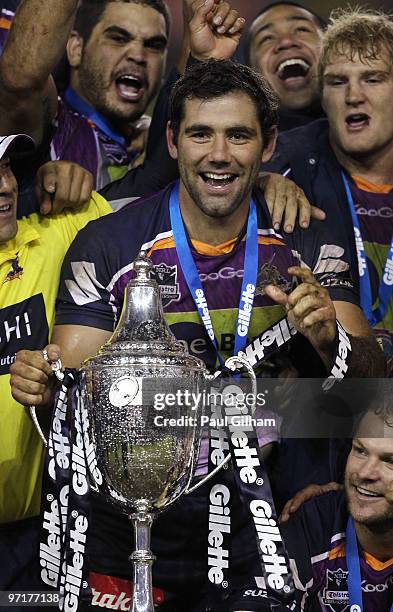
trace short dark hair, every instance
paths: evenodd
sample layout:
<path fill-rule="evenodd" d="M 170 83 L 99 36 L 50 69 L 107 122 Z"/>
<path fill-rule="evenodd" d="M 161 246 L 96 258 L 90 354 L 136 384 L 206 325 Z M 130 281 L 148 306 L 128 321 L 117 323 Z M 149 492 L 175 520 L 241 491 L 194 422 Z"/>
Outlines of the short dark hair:
<path fill-rule="evenodd" d="M 93 30 L 96 25 L 100 20 L 108 4 L 112 2 L 119 2 L 144 5 L 152 8 L 164 16 L 166 27 L 166 33 L 169 38 L 171 26 L 171 17 L 167 6 L 164 0 L 82 0 L 76 14 L 74 25 L 74 30 L 76 30 L 86 44 Z"/>
<path fill-rule="evenodd" d="M 253 101 L 255 105 L 265 145 L 271 140 L 273 127 L 277 125 L 279 101 L 266 79 L 247 66 L 228 60 L 219 60 L 211 59 L 205 62 L 200 62 L 191 67 L 185 72 L 184 76 L 177 81 L 171 92 L 169 114 L 169 121 L 174 134 L 174 141 L 177 142 L 181 122 L 184 117 L 184 110 L 185 100 L 195 98 L 203 100 L 218 98 L 233 92 L 242 92 L 249 96 Z"/>
<path fill-rule="evenodd" d="M 263 14 L 271 9 L 281 5 L 287 5 L 306 10 L 313 17 L 316 24 L 322 31 L 326 28 L 327 22 L 319 15 L 314 11 L 308 7 L 298 2 L 291 0 L 277 0 L 279 1 L 272 2 L 263 7 L 259 12 L 254 18 L 250 27 L 247 31 L 246 35 L 244 39 L 243 48 L 243 53 L 246 64 L 250 64 L 250 52 L 252 40 L 251 29 L 252 24 Z"/>

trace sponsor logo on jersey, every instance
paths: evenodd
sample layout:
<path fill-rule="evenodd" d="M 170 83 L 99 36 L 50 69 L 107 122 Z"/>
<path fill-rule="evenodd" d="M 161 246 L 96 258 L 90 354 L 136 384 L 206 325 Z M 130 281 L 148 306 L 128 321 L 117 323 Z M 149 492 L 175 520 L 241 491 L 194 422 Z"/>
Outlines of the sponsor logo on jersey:
<path fill-rule="evenodd" d="M 7 274 L 3 282 L 4 285 L 6 282 L 10 282 L 16 279 L 20 279 L 23 274 L 24 270 L 19 264 L 19 261 L 18 254 L 13 261 L 11 263 L 11 269 Z"/>
<path fill-rule="evenodd" d="M 393 209 L 388 206 L 383 206 L 378 209 L 360 207 L 356 207 L 356 211 L 357 215 L 372 217 L 377 217 L 385 219 L 389 219 L 393 218 Z"/>
<path fill-rule="evenodd" d="M 179 286 L 177 282 L 177 265 L 170 266 L 163 262 L 154 265 L 152 275 L 159 285 L 162 301 L 164 307 L 168 305 L 173 301 L 178 301 L 180 297 Z"/>
<path fill-rule="evenodd" d="M 340 568 L 334 571 L 330 570 L 326 570 L 326 585 L 322 593 L 322 603 L 334 612 L 344 612 L 348 605 L 348 572 Z"/>
<path fill-rule="evenodd" d="M 225 266 L 218 271 L 207 274 L 200 272 L 199 271 L 199 275 L 201 282 L 222 280 L 226 280 L 236 278 L 242 278 L 244 273 L 243 269 L 236 270 L 229 266 Z"/>

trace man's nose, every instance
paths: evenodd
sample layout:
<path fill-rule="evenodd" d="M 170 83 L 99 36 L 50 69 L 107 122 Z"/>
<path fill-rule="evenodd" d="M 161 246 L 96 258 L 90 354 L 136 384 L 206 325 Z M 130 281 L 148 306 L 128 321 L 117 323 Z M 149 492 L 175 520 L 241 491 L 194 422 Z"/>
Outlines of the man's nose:
<path fill-rule="evenodd" d="M 13 176 L 10 172 L 0 172 L 0 195 L 3 197 L 9 197 L 13 194 L 14 188 L 15 180 Z"/>
<path fill-rule="evenodd" d="M 224 136 L 216 136 L 211 143 L 211 147 L 209 153 L 209 161 L 216 163 L 226 164 L 230 162 L 231 158 L 229 144 Z"/>
<path fill-rule="evenodd" d="M 348 105 L 358 105 L 364 101 L 364 94 L 360 83 L 356 81 L 349 81 L 346 86 L 345 94 L 345 100 Z"/>
<path fill-rule="evenodd" d="M 293 48 L 300 48 L 301 44 L 293 34 L 287 33 L 283 33 L 279 35 L 276 41 L 275 48 L 276 53 L 285 50 Z"/>
<path fill-rule="evenodd" d="M 143 40 L 132 40 L 127 46 L 125 55 L 127 60 L 133 61 L 138 64 L 146 64 L 146 49 Z"/>
<path fill-rule="evenodd" d="M 363 461 L 361 465 L 357 471 L 358 478 L 363 481 L 375 481 L 379 480 L 380 476 L 380 463 L 378 459 L 373 457 L 369 457 L 364 461 Z"/>

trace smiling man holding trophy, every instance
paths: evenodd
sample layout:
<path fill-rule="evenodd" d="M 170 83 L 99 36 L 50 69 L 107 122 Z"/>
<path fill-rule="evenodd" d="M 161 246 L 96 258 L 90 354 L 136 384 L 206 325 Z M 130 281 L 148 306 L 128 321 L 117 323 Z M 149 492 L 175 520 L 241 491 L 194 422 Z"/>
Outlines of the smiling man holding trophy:
<path fill-rule="evenodd" d="M 53 361 L 61 355 L 65 367 L 77 367 L 110 339 L 121 314 L 121 322 L 112 339 L 95 358 L 83 366 L 87 379 L 85 387 L 94 398 L 95 412 L 85 410 L 73 395 L 77 427 L 73 440 L 85 436 L 85 449 L 93 447 L 97 454 L 87 456 L 94 483 L 100 486 L 100 476 L 93 478 L 97 460 L 107 497 L 108 486 L 115 490 L 120 507 L 132 488 L 142 487 L 143 471 L 131 473 L 129 459 L 138 455 L 132 443 L 118 444 L 124 430 L 149 434 L 145 419 L 127 413 L 138 392 L 138 378 L 147 377 L 141 365 L 130 374 L 126 363 L 116 362 L 116 376 L 98 396 L 101 381 L 94 382 L 94 369 L 103 360 L 107 365 L 128 313 L 133 312 L 128 329 L 133 333 L 142 326 L 145 364 L 154 378 L 158 351 L 169 365 L 171 353 L 182 355 L 178 342 L 165 338 L 166 329 L 146 293 L 134 300 L 138 286 L 151 287 L 146 261 L 136 259 L 140 250 L 147 251 L 153 267 L 151 274 L 158 283 L 166 321 L 177 340 L 188 346 L 191 356 L 182 353 L 188 377 L 194 370 L 196 387 L 202 366 L 213 372 L 229 357 L 239 355 L 256 370 L 267 357 L 278 372 L 283 363 L 274 361 L 298 331 L 296 342 L 312 345 L 322 375 L 334 378 L 381 375 L 384 366 L 382 355 L 357 304 L 356 293 L 349 271 L 347 244 L 337 229 L 337 236 L 326 236 L 323 224 L 315 222 L 307 232 L 300 230 L 284 237 L 273 228 L 262 192 L 252 189 L 262 160 L 268 160 L 274 150 L 277 101 L 265 81 L 246 67 L 227 61 L 212 60 L 191 67 L 173 89 L 167 134 L 170 154 L 179 161 L 180 181 L 108 218 L 92 223 L 79 234 L 64 261 L 58 304 L 57 324 L 47 358 Z M 264 432 L 226 429 L 216 438 L 202 439 L 196 469 L 198 475 L 209 472 L 230 451 L 233 469 L 219 471 L 214 477 L 157 518 L 153 527 L 152 549 L 157 558 L 152 569 L 156 603 L 162 611 L 180 612 L 268 610 L 271 605 L 291 606 L 293 586 L 284 546 L 277 529 L 275 510 L 259 448 L 273 441 Z M 130 525 L 99 495 L 93 495 L 92 527 L 89 534 L 90 581 L 97 593 L 106 576 L 125 581 L 129 577 Z M 158 472 L 172 474 L 168 482 L 155 491 L 163 498 L 182 492 L 192 471 L 198 430 L 187 437 L 189 452 L 176 455 L 184 442 L 172 442 L 173 431 L 154 432 L 159 441 L 156 453 L 152 441 L 144 456 L 147 482 L 154 480 L 154 463 L 161 463 Z M 13 367 L 13 392 L 20 403 L 44 406 L 51 398 L 51 365 L 38 353 L 19 355 Z M 101 400 L 116 410 L 118 427 L 102 427 L 107 415 L 97 416 Z M 105 465 L 122 460 L 117 487 L 105 472 Z M 151 611 L 151 600 L 139 607 L 134 597 L 132 612 Z M 128 309 L 123 293 L 129 283 L 132 309 Z M 88 420 L 93 421 L 93 442 L 84 428 Z M 156 344 L 155 352 L 146 350 L 150 337 Z M 62 415 L 61 392 L 55 415 Z M 72 590 L 66 581 L 65 594 Z M 172 462 L 161 466 L 167 456 Z M 164 379 L 157 375 L 158 387 Z M 148 550 L 146 540 L 140 548 Z"/>

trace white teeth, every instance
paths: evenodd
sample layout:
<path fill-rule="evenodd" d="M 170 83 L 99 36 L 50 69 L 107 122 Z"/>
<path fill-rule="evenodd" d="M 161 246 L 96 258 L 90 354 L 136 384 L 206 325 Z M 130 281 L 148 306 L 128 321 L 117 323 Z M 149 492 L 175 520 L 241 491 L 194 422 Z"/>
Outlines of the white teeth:
<path fill-rule="evenodd" d="M 139 87 L 140 83 L 140 79 L 137 78 L 130 75 L 122 75 L 122 76 L 117 78 L 124 80 L 131 81 L 131 83 L 136 83 Z"/>
<path fill-rule="evenodd" d="M 0 206 L 0 212 L 8 212 L 10 210 L 11 206 L 10 205 L 6 205 L 4 206 Z"/>
<path fill-rule="evenodd" d="M 308 63 L 305 61 L 299 58 L 293 58 L 295 59 L 291 59 L 285 60 L 279 64 L 278 68 L 278 72 L 279 76 L 281 75 L 284 69 L 288 66 L 297 65 L 301 65 L 307 72 L 309 68 L 310 67 Z"/>
<path fill-rule="evenodd" d="M 368 490 L 361 487 L 356 487 L 356 490 L 363 495 L 374 497 L 380 497 L 380 495 L 379 494 Z"/>
<path fill-rule="evenodd" d="M 206 177 L 211 179 L 220 180 L 228 179 L 232 178 L 232 175 L 230 174 L 218 174 L 206 172 L 207 173 L 204 173 Z"/>

